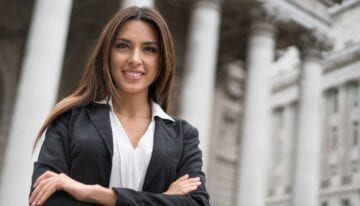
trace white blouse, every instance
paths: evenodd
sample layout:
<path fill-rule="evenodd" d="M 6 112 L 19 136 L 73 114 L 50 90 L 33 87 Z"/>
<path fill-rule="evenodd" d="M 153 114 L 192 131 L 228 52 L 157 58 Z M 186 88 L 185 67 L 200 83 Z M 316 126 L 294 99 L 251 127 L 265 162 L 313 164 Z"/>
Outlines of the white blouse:
<path fill-rule="evenodd" d="M 111 174 L 109 187 L 117 187 L 133 189 L 138 191 L 142 190 L 143 185 L 147 169 L 152 155 L 154 138 L 155 125 L 155 121 L 154 117 L 156 116 L 174 121 L 168 114 L 166 114 L 158 104 L 152 101 L 152 116 L 151 121 L 146 131 L 141 138 L 136 148 L 133 147 L 121 123 L 118 119 L 114 111 L 110 99 L 109 103 L 111 107 L 109 114 L 113 137 L 113 152 Z"/>

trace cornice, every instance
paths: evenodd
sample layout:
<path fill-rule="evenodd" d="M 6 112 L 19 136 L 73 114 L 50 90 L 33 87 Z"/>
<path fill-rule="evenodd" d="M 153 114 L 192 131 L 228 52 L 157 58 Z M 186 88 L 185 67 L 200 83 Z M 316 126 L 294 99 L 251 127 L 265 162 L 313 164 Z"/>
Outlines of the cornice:
<path fill-rule="evenodd" d="M 315 28 L 327 34 L 330 30 L 331 22 L 330 18 L 320 17 L 322 16 L 317 15 L 313 12 L 303 7 L 297 3 L 291 0 L 270 0 L 272 1 L 266 0 L 256 0 L 260 6 L 266 8 L 264 9 L 275 14 L 278 16 L 280 21 L 285 23 L 289 22 L 293 22 L 294 24 L 298 25 L 302 28 L 310 30 Z"/>
<path fill-rule="evenodd" d="M 344 0 L 319 0 L 320 2 L 329 7 L 333 6 L 337 4 L 341 4 L 343 1 Z"/>
<path fill-rule="evenodd" d="M 360 60 L 360 42 L 358 43 L 353 45 L 349 47 L 336 51 L 331 52 L 323 61 L 324 69 L 324 73 L 327 73 L 345 65 L 349 64 L 353 62 L 358 61 Z"/>
<path fill-rule="evenodd" d="M 258 2 L 268 4 L 274 5 L 276 7 L 280 8 L 279 5 L 283 5 L 286 8 L 290 8 L 296 9 L 304 13 L 322 23 L 329 26 L 330 24 L 331 26 L 331 22 L 330 18 L 324 18 L 320 16 L 315 14 L 315 13 L 308 10 L 309 9 L 304 8 L 300 5 L 294 1 L 290 0 L 285 0 L 287 1 L 281 0 L 270 0 L 272 1 L 266 0 L 257 0 Z M 288 14 L 290 12 L 288 11 L 284 11 Z"/>
<path fill-rule="evenodd" d="M 298 68 L 291 70 L 281 75 L 278 75 L 272 78 L 271 83 L 271 89 L 273 93 L 280 91 L 284 89 L 298 84 L 298 83 L 300 76 L 299 68 Z"/>
<path fill-rule="evenodd" d="M 340 196 L 344 194 L 348 194 L 350 192 L 356 192 L 360 190 L 360 186 L 341 186 L 337 188 L 325 189 L 321 189 L 320 192 L 320 198 L 329 197 L 333 197 L 337 195 L 339 195 Z"/>
<path fill-rule="evenodd" d="M 347 0 L 342 3 L 343 4 L 337 5 L 329 9 L 329 13 L 331 17 L 335 17 L 344 13 L 345 12 L 350 10 L 354 8 L 355 7 L 360 6 L 360 0 Z"/>

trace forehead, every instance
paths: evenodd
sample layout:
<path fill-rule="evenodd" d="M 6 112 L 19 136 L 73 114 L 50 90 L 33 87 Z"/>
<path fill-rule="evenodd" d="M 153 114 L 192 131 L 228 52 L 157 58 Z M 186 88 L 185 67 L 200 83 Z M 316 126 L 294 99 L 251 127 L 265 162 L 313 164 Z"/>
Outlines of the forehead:
<path fill-rule="evenodd" d="M 130 20 L 126 22 L 120 27 L 116 36 L 119 37 L 125 38 L 144 39 L 154 41 L 158 41 L 158 34 L 154 26 L 149 23 L 142 20 Z"/>

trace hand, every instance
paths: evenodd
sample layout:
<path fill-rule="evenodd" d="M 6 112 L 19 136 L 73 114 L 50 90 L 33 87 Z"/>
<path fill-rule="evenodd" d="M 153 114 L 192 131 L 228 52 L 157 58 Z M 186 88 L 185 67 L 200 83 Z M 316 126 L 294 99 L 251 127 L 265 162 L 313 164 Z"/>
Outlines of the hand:
<path fill-rule="evenodd" d="M 33 186 L 35 188 L 31 195 L 30 200 L 31 206 L 43 205 L 48 198 L 54 193 L 59 190 L 63 190 L 67 192 L 76 199 L 80 201 L 84 200 L 86 197 L 87 185 L 74 180 L 63 173 L 59 174 L 49 171 L 48 171 L 38 177 Z"/>
<path fill-rule="evenodd" d="M 199 177 L 189 178 L 189 175 L 187 174 L 178 179 L 170 185 L 169 189 L 165 192 L 162 194 L 173 195 L 184 195 L 189 193 L 197 189 L 201 184 L 200 178 Z"/>

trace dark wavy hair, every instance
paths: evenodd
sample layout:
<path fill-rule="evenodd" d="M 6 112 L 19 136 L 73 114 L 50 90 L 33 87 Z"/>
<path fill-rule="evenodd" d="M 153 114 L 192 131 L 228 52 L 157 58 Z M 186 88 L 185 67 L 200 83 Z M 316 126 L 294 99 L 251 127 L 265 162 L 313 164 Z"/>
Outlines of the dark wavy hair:
<path fill-rule="evenodd" d="M 149 92 L 149 97 L 167 111 L 170 100 L 172 89 L 172 85 L 175 68 L 175 61 L 172 37 L 167 24 L 161 14 L 152 8 L 144 7 L 139 8 L 134 6 L 125 9 L 119 10 L 105 26 L 101 34 L 94 50 L 89 60 L 82 78 L 79 85 L 73 93 L 57 103 L 48 116 L 40 129 L 35 141 L 34 146 L 36 145 L 46 128 L 60 115 L 75 107 L 106 99 L 109 100 L 110 96 L 116 98 L 116 88 L 112 76 L 110 68 L 110 57 L 111 49 L 114 43 L 116 35 L 121 27 L 130 20 L 138 20 L 143 21 L 149 24 L 155 29 L 160 41 L 160 65 L 158 78 L 150 85 Z"/>

